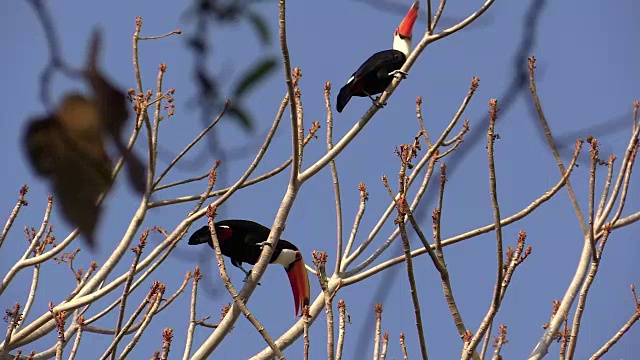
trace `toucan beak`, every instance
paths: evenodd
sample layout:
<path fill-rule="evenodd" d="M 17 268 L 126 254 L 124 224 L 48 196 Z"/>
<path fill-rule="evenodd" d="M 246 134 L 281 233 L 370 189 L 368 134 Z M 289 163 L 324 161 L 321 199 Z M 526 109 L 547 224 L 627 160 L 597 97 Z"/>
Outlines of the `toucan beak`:
<path fill-rule="evenodd" d="M 411 38 L 412 34 L 412 30 L 415 23 L 418 17 L 419 4 L 419 0 L 415 0 L 407 14 L 397 29 L 397 34 L 404 38 Z"/>
<path fill-rule="evenodd" d="M 203 226 L 203 227 L 199 229 L 191 235 L 188 241 L 189 246 L 190 245 L 197 245 L 205 243 L 209 243 L 211 239 L 211 234 L 208 226 Z"/>
<path fill-rule="evenodd" d="M 303 259 L 299 251 L 296 251 L 297 258 L 290 267 L 286 269 L 292 290 L 294 299 L 295 315 L 297 318 L 299 311 L 301 315 L 304 306 L 309 305 L 310 299 L 310 289 L 308 276 Z"/>

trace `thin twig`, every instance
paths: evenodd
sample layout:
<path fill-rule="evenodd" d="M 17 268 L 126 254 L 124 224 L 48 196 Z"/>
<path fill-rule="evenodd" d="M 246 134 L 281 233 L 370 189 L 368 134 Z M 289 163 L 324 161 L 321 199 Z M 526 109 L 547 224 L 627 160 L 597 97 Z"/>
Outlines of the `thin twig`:
<path fill-rule="evenodd" d="M 273 341 L 268 332 L 248 309 L 244 302 L 244 300 L 240 298 L 227 273 L 227 272 L 214 224 L 215 209 L 213 206 L 209 206 L 207 214 L 208 216 L 208 224 L 215 253 L 221 278 L 227 289 L 234 300 L 235 304 L 239 307 L 243 314 L 245 315 L 278 357 L 284 360 L 285 358 L 281 351 Z"/>
<path fill-rule="evenodd" d="M 616 159 L 615 155 L 611 154 L 606 164 L 607 168 L 607 175 L 605 181 L 604 187 L 598 207 L 596 215 L 596 218 L 600 218 L 605 205 L 606 200 L 608 196 L 613 175 L 613 165 Z"/>
<path fill-rule="evenodd" d="M 566 360 L 565 353 L 566 355 L 566 350 L 568 342 L 568 339 L 570 335 L 570 331 L 568 327 L 568 315 L 567 313 L 564 317 L 563 322 L 564 328 L 562 332 L 561 331 L 560 342 L 559 359 L 562 360 Z"/>
<path fill-rule="evenodd" d="M 366 185 L 362 182 L 358 185 L 360 196 L 360 202 L 358 210 L 356 214 L 353 226 L 345 249 L 342 257 L 348 258 L 361 222 L 363 216 L 366 208 L 366 205 L 369 195 L 366 189 Z M 345 271 L 348 264 L 341 262 L 341 266 L 340 271 Z"/>
<path fill-rule="evenodd" d="M 156 192 L 165 189 L 194 182 L 201 180 L 208 177 L 209 176 L 209 172 L 208 172 L 204 174 L 196 177 L 181 180 L 166 184 L 156 186 L 155 189 Z M 156 202 L 149 204 L 155 204 Z"/>
<path fill-rule="evenodd" d="M 156 305 L 157 293 L 161 291 L 164 292 L 165 286 L 159 282 L 154 282 L 149 292 L 131 316 L 127 322 L 113 340 L 111 344 L 107 349 L 100 359 L 101 360 L 105 360 L 115 349 L 118 343 L 133 324 L 135 320 L 142 312 L 147 305 L 151 303 L 146 315 L 143 320 L 143 324 L 149 318 L 153 315 L 152 310 L 157 309 L 160 301 L 158 300 Z"/>
<path fill-rule="evenodd" d="M 58 332 L 57 341 L 56 352 L 55 357 L 56 355 L 56 360 L 62 360 L 63 352 L 64 348 L 66 344 L 65 331 L 64 332 L 65 324 L 65 316 L 64 312 L 63 312 L 53 314 L 57 327 Z M 53 313 L 53 304 L 49 302 L 49 307 L 51 312 Z"/>
<path fill-rule="evenodd" d="M 239 188 L 244 188 L 268 179 L 278 174 L 287 168 L 292 162 L 293 158 L 291 157 L 278 167 L 264 174 L 247 181 L 243 182 Z M 195 195 L 166 200 L 161 200 L 149 203 L 149 208 L 164 206 L 197 200 L 201 198 L 201 195 Z M 208 176 L 208 172 L 207 174 L 194 178 L 165 185 L 160 186 L 155 190 L 158 190 L 204 179 Z M 315 138 L 315 134 L 319 128 L 314 125 L 318 122 L 314 122 L 311 127 L 308 134 L 303 143 L 306 146 L 311 139 Z M 227 188 L 210 192 L 206 197 L 209 198 L 216 196 L 223 195 L 230 191 L 232 187 Z M 284 107 L 282 107 L 282 111 L 284 111 Z"/>
<path fill-rule="evenodd" d="M 370 256 L 360 264 L 344 274 L 343 278 L 350 277 L 361 272 L 386 250 L 400 233 L 397 227 L 384 243 Z M 413 200 L 409 209 L 410 212 L 415 211 L 427 189 L 431 179 L 437 158 L 437 152 L 434 152 L 432 157 L 431 157 L 419 188 L 414 196 Z M 373 239 L 376 233 L 380 230 L 379 226 L 381 226 L 385 219 L 390 215 L 389 207 L 367 238 L 359 248 L 366 247 Z M 413 171 L 408 180 L 408 187 L 410 186 L 413 176 L 418 172 L 425 157 L 423 157 L 418 165 L 414 167 Z M 396 205 L 395 201 L 391 201 L 394 209 Z M 403 258 L 402 262 L 404 262 L 404 255 L 399 257 Z"/>
<path fill-rule="evenodd" d="M 6 310 L 6 319 L 9 323 L 5 337 L 4 346 L 0 347 L 0 359 L 4 356 L 6 352 L 7 345 L 11 343 L 11 338 L 15 328 L 19 325 L 22 320 L 22 314 L 20 311 L 21 305 L 17 302 L 11 310 Z"/>
<path fill-rule="evenodd" d="M 173 329 L 169 328 L 165 328 L 162 333 L 162 340 L 163 338 L 162 347 L 162 351 L 160 356 L 160 360 L 167 360 L 170 349 L 171 343 L 173 339 Z"/>
<path fill-rule="evenodd" d="M 433 22 L 432 15 L 432 7 L 431 0 L 427 0 L 427 10 L 426 8 L 427 14 L 427 26 L 426 31 L 428 34 L 432 34 L 432 20 Z"/>
<path fill-rule="evenodd" d="M 578 293 L 586 275 L 592 257 L 589 237 L 585 236 L 583 248 L 577 268 L 571 281 L 559 306 L 558 315 L 551 319 L 550 323 L 530 355 L 531 360 L 538 360 L 547 354 L 550 345 L 568 313 Z M 618 177 L 609 201 L 602 212 L 601 217 L 597 219 L 595 228 L 600 230 L 609 215 L 614 203 L 617 199 L 621 186 L 626 194 L 626 186 L 622 185 L 625 174 L 628 170 L 629 162 L 634 152 L 635 147 L 637 152 L 638 137 L 640 132 L 640 127 L 638 127 L 631 137 L 623 159 Z M 625 201 L 622 198 L 620 206 Z"/>
<path fill-rule="evenodd" d="M 76 334 L 75 336 L 74 343 L 70 352 L 70 354 L 68 360 L 74 360 L 78 350 L 80 342 L 82 338 L 83 332 L 83 318 L 84 317 L 80 316 L 77 319 L 77 325 L 78 329 Z"/>
<path fill-rule="evenodd" d="M 327 322 L 327 360 L 334 360 L 335 356 L 334 343 L 334 318 L 332 304 L 333 295 L 328 292 L 328 280 L 326 272 L 327 253 L 323 252 L 313 251 L 313 262 L 315 266 L 320 285 L 323 292 Z"/>
<path fill-rule="evenodd" d="M 178 29 L 179 30 L 174 30 L 166 34 L 161 35 L 157 36 L 145 37 L 140 37 L 137 39 L 142 41 L 145 40 L 154 40 L 159 39 L 170 36 L 176 34 L 181 34 L 182 32 L 182 31 Z"/>
<path fill-rule="evenodd" d="M 616 334 L 595 353 L 591 356 L 590 360 L 597 360 L 609 351 L 611 347 L 617 343 L 620 339 L 640 318 L 640 304 L 635 294 L 635 287 L 632 283 L 631 287 L 635 302 L 635 312 Z"/>
<path fill-rule="evenodd" d="M 380 354 L 380 360 L 385 360 L 387 352 L 389 335 L 387 332 L 384 332 L 382 338 L 382 346 Z"/>
<path fill-rule="evenodd" d="M 610 225 L 605 228 L 605 233 L 601 240 L 597 251 L 592 259 L 590 270 L 582 286 L 572 324 L 570 338 L 567 351 L 567 359 L 573 359 L 577 345 L 581 324 L 581 319 L 583 315 L 588 293 L 598 271 L 604 247 L 612 230 Z"/>
<path fill-rule="evenodd" d="M 21 325 L 24 323 L 33 305 L 35 298 L 36 292 L 38 287 L 40 271 L 40 264 L 34 266 L 31 285 L 27 299 L 24 307 L 22 316 L 22 320 L 19 325 L 14 330 L 19 330 Z"/>
<path fill-rule="evenodd" d="M 527 234 L 523 229 L 519 233 L 517 241 L 517 245 L 515 250 L 509 247 L 507 250 L 507 262 L 508 264 L 504 273 L 502 286 L 501 288 L 500 301 L 502 301 L 506 293 L 506 289 L 507 289 L 509 285 L 516 268 L 525 261 L 527 257 L 531 254 L 532 250 L 530 246 L 525 249 Z"/>
<path fill-rule="evenodd" d="M 507 336 L 507 326 L 503 324 L 502 323 L 499 327 L 499 333 L 495 341 L 494 348 L 494 353 L 492 359 L 493 360 L 498 360 L 502 358 L 500 354 L 501 349 L 504 344 L 508 343 Z"/>
<path fill-rule="evenodd" d="M 632 148 L 631 153 L 626 163 L 626 167 L 622 184 L 622 188 L 619 199 L 618 207 L 616 211 L 610 221 L 612 224 L 617 222 L 621 215 L 626 203 L 629 186 L 631 178 L 632 171 L 637 157 L 638 151 L 640 147 L 640 143 L 636 141 Z"/>
<path fill-rule="evenodd" d="M 188 271 L 185 276 L 185 278 L 182 283 L 175 292 L 172 296 L 167 299 L 163 299 L 163 303 L 159 308 L 157 312 L 159 313 L 169 306 L 184 290 L 188 284 L 188 280 L 189 281 L 191 277 L 191 273 L 192 272 Z"/>
<path fill-rule="evenodd" d="M 300 80 L 302 76 L 301 69 L 297 67 L 293 69 L 293 75 L 292 73 L 295 98 L 295 105 L 297 117 L 297 135 L 296 139 L 298 143 L 298 149 L 300 153 L 299 160 L 297 167 L 298 168 L 297 173 L 301 169 L 304 148 L 302 143 L 304 136 L 304 113 L 301 96 L 302 96 L 301 90 L 298 86 Z"/>
<path fill-rule="evenodd" d="M 374 307 L 376 321 L 375 322 L 374 346 L 373 360 L 377 360 L 379 357 L 380 346 L 381 334 L 381 327 L 383 307 L 381 303 L 376 303 Z"/>
<path fill-rule="evenodd" d="M 29 246 L 19 261 L 16 262 L 7 273 L 0 284 L 0 296 L 2 294 L 18 272 L 22 269 L 30 266 L 39 264 L 53 257 L 54 255 L 48 257 L 36 254 L 30 258 L 29 257 L 42 242 L 41 240 L 44 235 L 48 225 L 53 204 L 53 197 L 49 195 L 46 209 L 44 215 L 43 220 L 37 233 L 31 240 Z M 62 251 L 64 248 L 61 243 L 46 254 L 51 253 L 55 250 Z"/>
<path fill-rule="evenodd" d="M 343 299 L 340 299 L 338 303 L 339 315 L 339 326 L 338 339 L 336 351 L 336 360 L 341 360 L 343 351 L 344 344 L 344 340 L 346 329 L 346 305 Z"/>
<path fill-rule="evenodd" d="M 638 109 L 640 106 L 640 100 L 635 100 L 633 103 L 633 117 L 631 120 L 632 124 L 631 129 L 632 132 L 634 132 L 640 123 L 639 124 L 640 119 L 638 117 Z"/>
<path fill-rule="evenodd" d="M 467 330 L 465 326 L 460 312 L 457 306 L 455 299 L 441 244 L 441 224 L 440 220 L 442 216 L 443 197 L 446 180 L 446 163 L 441 165 L 440 187 L 439 191 L 438 206 L 432 213 L 434 242 L 439 245 L 434 246 L 438 254 L 435 254 L 428 242 L 418 223 L 410 210 L 407 213 L 410 221 L 414 230 L 427 250 L 430 257 L 434 265 L 440 274 L 444 295 L 455 325 L 461 338 Z M 481 359 L 475 351 L 473 355 L 474 360 Z"/>
<path fill-rule="evenodd" d="M 16 218 L 19 212 L 23 205 L 28 207 L 28 201 L 24 199 L 29 189 L 28 185 L 24 184 L 20 190 L 17 202 L 10 214 L 10 215 L 0 235 L 0 247 L 2 246 L 4 241 Z"/>
<path fill-rule="evenodd" d="M 159 306 L 162 300 L 162 296 L 164 293 L 165 288 L 164 284 L 158 283 L 159 284 L 153 298 L 148 311 L 143 318 L 142 324 L 131 340 L 120 355 L 119 360 L 124 360 L 138 342 L 140 338 L 155 314 L 156 314 Z"/>
<path fill-rule="evenodd" d="M 217 159 L 213 166 L 210 170 L 209 175 L 209 180 L 205 191 L 201 194 L 200 199 L 197 203 L 195 207 L 189 212 L 187 216 L 191 216 L 192 215 L 201 209 L 205 202 L 207 198 L 207 194 L 211 192 L 216 182 L 217 178 L 217 168 L 221 165 L 221 161 Z"/>
<path fill-rule="evenodd" d="M 638 139 L 640 135 L 640 127 L 637 127 L 635 131 L 631 136 L 623 158 L 615 184 L 608 202 L 604 208 L 600 217 L 596 223 L 596 228 L 600 229 L 602 225 L 606 222 L 609 215 L 613 208 L 614 203 L 617 201 L 619 192 L 624 188 L 625 179 L 628 179 L 629 171 L 628 172 L 629 166 L 634 162 L 630 159 L 635 156 L 634 153 L 637 153 Z M 618 208 L 620 210 L 621 203 Z"/>
<path fill-rule="evenodd" d="M 491 338 L 492 327 L 493 325 L 493 320 L 489 325 L 488 329 L 485 333 L 485 335 L 483 338 L 482 346 L 479 354 L 481 360 L 484 360 L 486 355 L 486 350 L 487 352 L 489 342 Z M 495 353 L 494 356 L 495 358 Z"/>
<path fill-rule="evenodd" d="M 535 79 L 535 64 L 536 60 L 535 57 L 530 57 L 528 62 L 529 66 L 529 82 L 531 95 L 543 130 L 549 147 L 555 159 L 561 174 L 565 173 L 565 168 L 552 135 L 541 105 L 541 103 L 537 93 L 537 89 Z M 569 180 L 568 179 L 566 186 L 570 199 L 584 235 L 587 236 L 588 232 L 588 227 L 578 203 L 577 198 Z"/>
<path fill-rule="evenodd" d="M 297 180 L 300 169 L 302 150 L 299 146 L 298 137 L 298 122 L 297 103 L 294 91 L 295 85 L 292 76 L 290 58 L 287 42 L 286 27 L 286 0 L 279 0 L 278 23 L 280 44 L 283 61 L 285 83 L 286 83 L 289 99 L 291 99 L 290 109 L 291 117 L 292 141 L 292 145 L 293 165 L 291 175 L 291 181 Z"/>
<path fill-rule="evenodd" d="M 403 359 L 406 360 L 408 360 L 408 356 L 407 351 L 405 344 L 405 335 L 404 333 L 400 333 L 400 344 L 403 355 Z"/>
<path fill-rule="evenodd" d="M 430 30 L 431 32 L 435 31 L 435 27 L 436 27 L 439 20 L 443 12 L 444 8 L 446 4 L 446 0 L 440 0 L 439 6 L 434 17 Z"/>
<path fill-rule="evenodd" d="M 489 128 L 487 135 L 487 148 L 489 168 L 490 193 L 493 211 L 496 236 L 497 270 L 496 280 L 490 308 L 468 346 L 465 358 L 469 358 L 479 343 L 492 322 L 500 307 L 501 303 L 501 296 L 503 281 L 503 268 L 504 258 L 500 211 L 497 196 L 497 187 L 495 166 L 494 159 L 495 125 L 499 111 L 498 104 L 496 99 L 491 99 L 490 104 Z"/>
<path fill-rule="evenodd" d="M 153 187 L 155 190 L 159 190 L 158 186 L 160 182 L 169 172 L 182 158 L 185 154 L 203 138 L 222 118 L 230 105 L 230 101 L 226 100 L 223 108 L 216 118 L 203 130 L 201 132 L 195 139 L 185 147 L 182 152 L 177 155 L 167 167 L 158 177 L 154 182 Z"/>
<path fill-rule="evenodd" d="M 589 222 L 589 231 L 588 235 L 591 248 L 592 256 L 593 261 L 597 261 L 597 256 L 596 251 L 594 222 L 595 210 L 595 194 L 596 172 L 596 165 L 598 160 L 598 143 L 595 138 L 591 138 L 590 161 L 590 167 L 589 190 L 588 210 Z"/>
<path fill-rule="evenodd" d="M 576 147 L 571 162 L 568 169 L 555 186 L 548 191 L 519 212 L 501 220 L 500 226 L 503 227 L 511 224 L 523 218 L 529 214 L 552 197 L 563 187 L 566 180 L 571 174 L 577 160 L 578 155 L 582 145 L 582 140 L 577 140 Z M 343 285 L 347 286 L 365 279 L 385 269 L 403 262 L 406 258 L 402 255 L 381 263 L 366 270 L 355 274 L 351 274 L 347 277 L 343 278 Z M 449 238 L 442 241 L 442 247 L 448 246 L 477 236 L 495 230 L 495 224 L 489 224 Z M 428 252 L 425 248 L 420 248 L 412 251 L 412 256 L 415 257 Z M 640 212 L 638 218 L 636 221 L 640 220 Z M 431 249 L 435 249 L 434 244 Z"/>
<path fill-rule="evenodd" d="M 463 124 L 463 125 L 458 134 L 455 135 L 455 136 L 448 140 L 443 142 L 441 146 L 446 147 L 453 145 L 454 145 L 454 148 L 458 146 L 462 141 L 463 136 L 469 131 L 469 121 L 470 120 L 466 119 Z M 448 149 L 440 155 L 438 156 L 443 157 L 444 157 L 454 149 Z"/>
<path fill-rule="evenodd" d="M 433 144 L 414 168 L 407 182 L 407 189 L 411 185 L 420 172 L 423 167 L 432 161 L 441 145 L 449 135 L 465 111 L 479 84 L 479 79 L 474 77 L 471 82 L 469 89 L 456 113 L 446 128 L 435 143 Z M 367 247 L 376 236 L 396 206 L 395 200 L 392 201 L 369 234 L 366 240 L 344 261 L 343 268 L 346 269 Z M 396 229 L 391 239 L 378 249 L 373 254 L 354 269 L 349 272 L 349 276 L 359 272 L 371 263 L 385 251 L 399 233 L 399 230 Z M 430 174 L 428 170 L 421 187 L 418 192 L 423 194 L 430 179 Z M 415 209 L 422 195 L 415 195 L 411 209 Z"/>
<path fill-rule="evenodd" d="M 342 251 L 343 244 L 342 223 L 342 212 L 340 188 L 338 174 L 334 159 L 329 162 L 333 183 L 334 195 L 335 195 L 337 243 L 336 256 L 335 273 L 340 271 L 343 254 Z M 331 82 L 326 82 L 324 88 L 325 104 L 327 115 L 327 151 L 331 151 L 333 147 L 333 120 L 330 97 L 331 95 Z"/>
<path fill-rule="evenodd" d="M 422 114 L 422 104 L 423 100 L 421 96 L 416 97 L 416 116 L 422 132 L 422 136 L 423 136 L 428 147 L 432 146 L 428 133 L 425 126 Z"/>
<path fill-rule="evenodd" d="M 144 89 L 142 85 L 141 74 L 139 65 L 139 61 L 138 42 L 140 38 L 140 33 L 142 25 L 142 17 L 136 17 L 135 22 L 135 30 L 133 36 L 132 42 L 133 54 L 133 62 L 134 72 L 136 80 L 137 92 L 139 94 L 143 93 Z"/>
<path fill-rule="evenodd" d="M 193 273 L 192 290 L 190 306 L 190 320 L 187 332 L 187 337 L 185 343 L 185 350 L 183 356 L 183 360 L 189 359 L 192 347 L 193 341 L 193 337 L 195 332 L 195 328 L 197 324 L 196 316 L 196 312 L 197 290 L 199 280 L 203 278 L 200 272 L 200 268 L 196 266 Z"/>
<path fill-rule="evenodd" d="M 124 286 L 123 293 L 120 303 L 120 307 L 116 324 L 115 331 L 116 336 L 120 333 L 124 316 L 126 304 L 127 299 L 130 292 L 130 288 L 133 280 L 135 270 L 142 254 L 142 251 L 146 244 L 149 231 L 148 227 L 141 235 L 139 242 L 137 247 L 131 249 L 134 253 L 134 258 L 128 274 L 127 279 Z M 113 345 L 113 350 L 111 355 L 111 359 L 115 360 L 116 356 L 117 348 L 117 342 Z"/>
<path fill-rule="evenodd" d="M 304 349 L 303 358 L 304 360 L 308 360 L 309 358 L 309 353 L 310 343 L 308 334 L 309 328 L 309 320 L 310 314 L 309 310 L 310 310 L 309 306 L 305 305 L 304 307 L 303 305 L 303 316 L 302 314 L 303 322 L 303 330 L 304 336 L 303 334 Z"/>
<path fill-rule="evenodd" d="M 419 137 L 416 137 L 413 144 L 405 144 L 401 145 L 397 153 L 401 161 L 401 165 L 398 177 L 398 189 L 399 199 L 397 203 L 397 209 L 398 215 L 395 221 L 400 231 L 407 268 L 407 272 L 413 304 L 417 331 L 419 339 L 422 359 L 427 360 L 428 357 L 421 312 L 413 268 L 413 264 L 410 245 L 406 229 L 406 225 L 405 218 L 407 214 L 406 208 L 409 207 L 406 201 L 407 187 L 407 182 L 406 171 L 410 164 L 412 159 L 416 157 L 419 146 Z M 386 176 L 383 176 L 383 182 L 388 191 L 391 198 L 395 200 L 393 193 L 386 180 Z"/>

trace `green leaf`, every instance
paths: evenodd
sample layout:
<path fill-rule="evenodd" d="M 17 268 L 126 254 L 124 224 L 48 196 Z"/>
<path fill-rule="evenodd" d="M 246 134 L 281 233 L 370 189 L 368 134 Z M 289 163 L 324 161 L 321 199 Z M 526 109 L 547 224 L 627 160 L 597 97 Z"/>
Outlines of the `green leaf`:
<path fill-rule="evenodd" d="M 256 32 L 263 45 L 270 45 L 272 40 L 268 25 L 264 18 L 259 14 L 253 11 L 245 11 L 245 16 L 253 27 L 255 32 Z"/>
<path fill-rule="evenodd" d="M 227 114 L 237 119 L 240 125 L 247 131 L 253 131 L 254 127 L 253 126 L 253 122 L 248 113 L 243 108 L 236 105 L 232 104 L 228 110 L 227 109 Z"/>
<path fill-rule="evenodd" d="M 275 57 L 267 57 L 248 69 L 237 83 L 236 82 L 235 88 L 232 93 L 233 95 L 232 99 L 240 100 L 246 93 L 257 85 L 266 78 L 269 74 L 275 70 L 276 62 Z"/>

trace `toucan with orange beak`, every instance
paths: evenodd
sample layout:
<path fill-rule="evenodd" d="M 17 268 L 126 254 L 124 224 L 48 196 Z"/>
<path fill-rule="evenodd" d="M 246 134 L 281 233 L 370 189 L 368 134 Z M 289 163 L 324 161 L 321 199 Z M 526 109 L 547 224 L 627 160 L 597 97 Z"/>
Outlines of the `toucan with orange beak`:
<path fill-rule="evenodd" d="M 352 96 L 365 97 L 369 97 L 377 106 L 381 107 L 385 105 L 378 103 L 377 99 L 372 96 L 383 92 L 391 82 L 397 73 L 406 78 L 406 73 L 400 70 L 404 64 L 411 50 L 412 44 L 412 35 L 413 27 L 418 16 L 419 4 L 419 0 L 415 0 L 405 17 L 395 31 L 393 43 L 393 49 L 381 51 L 374 54 L 361 65 L 352 75 L 347 82 L 341 89 L 338 95 L 336 108 L 338 112 L 342 111 Z"/>
<path fill-rule="evenodd" d="M 270 229 L 258 223 L 248 220 L 224 220 L 214 224 L 222 254 L 230 258 L 233 265 L 241 269 L 248 277 L 250 273 L 241 266 L 243 262 L 253 265 L 257 262 L 264 246 L 268 245 L 267 240 L 270 233 Z M 271 264 L 281 264 L 287 273 L 293 293 L 295 310 L 295 317 L 302 313 L 303 306 L 309 305 L 310 299 L 310 289 L 308 276 L 301 253 L 295 245 L 281 238 L 277 243 L 270 260 Z M 194 245 L 206 243 L 213 248 L 209 226 L 204 226 L 190 236 L 187 244 Z"/>

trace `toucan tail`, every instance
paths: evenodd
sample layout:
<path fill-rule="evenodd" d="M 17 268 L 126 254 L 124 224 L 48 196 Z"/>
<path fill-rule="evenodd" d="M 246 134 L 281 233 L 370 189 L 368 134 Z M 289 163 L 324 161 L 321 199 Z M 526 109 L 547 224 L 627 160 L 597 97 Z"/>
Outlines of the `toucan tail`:
<path fill-rule="evenodd" d="M 337 101 L 336 108 L 339 113 L 341 113 L 344 108 L 347 104 L 353 95 L 352 89 L 353 85 L 353 82 L 349 82 L 341 88 L 337 98 Z"/>

